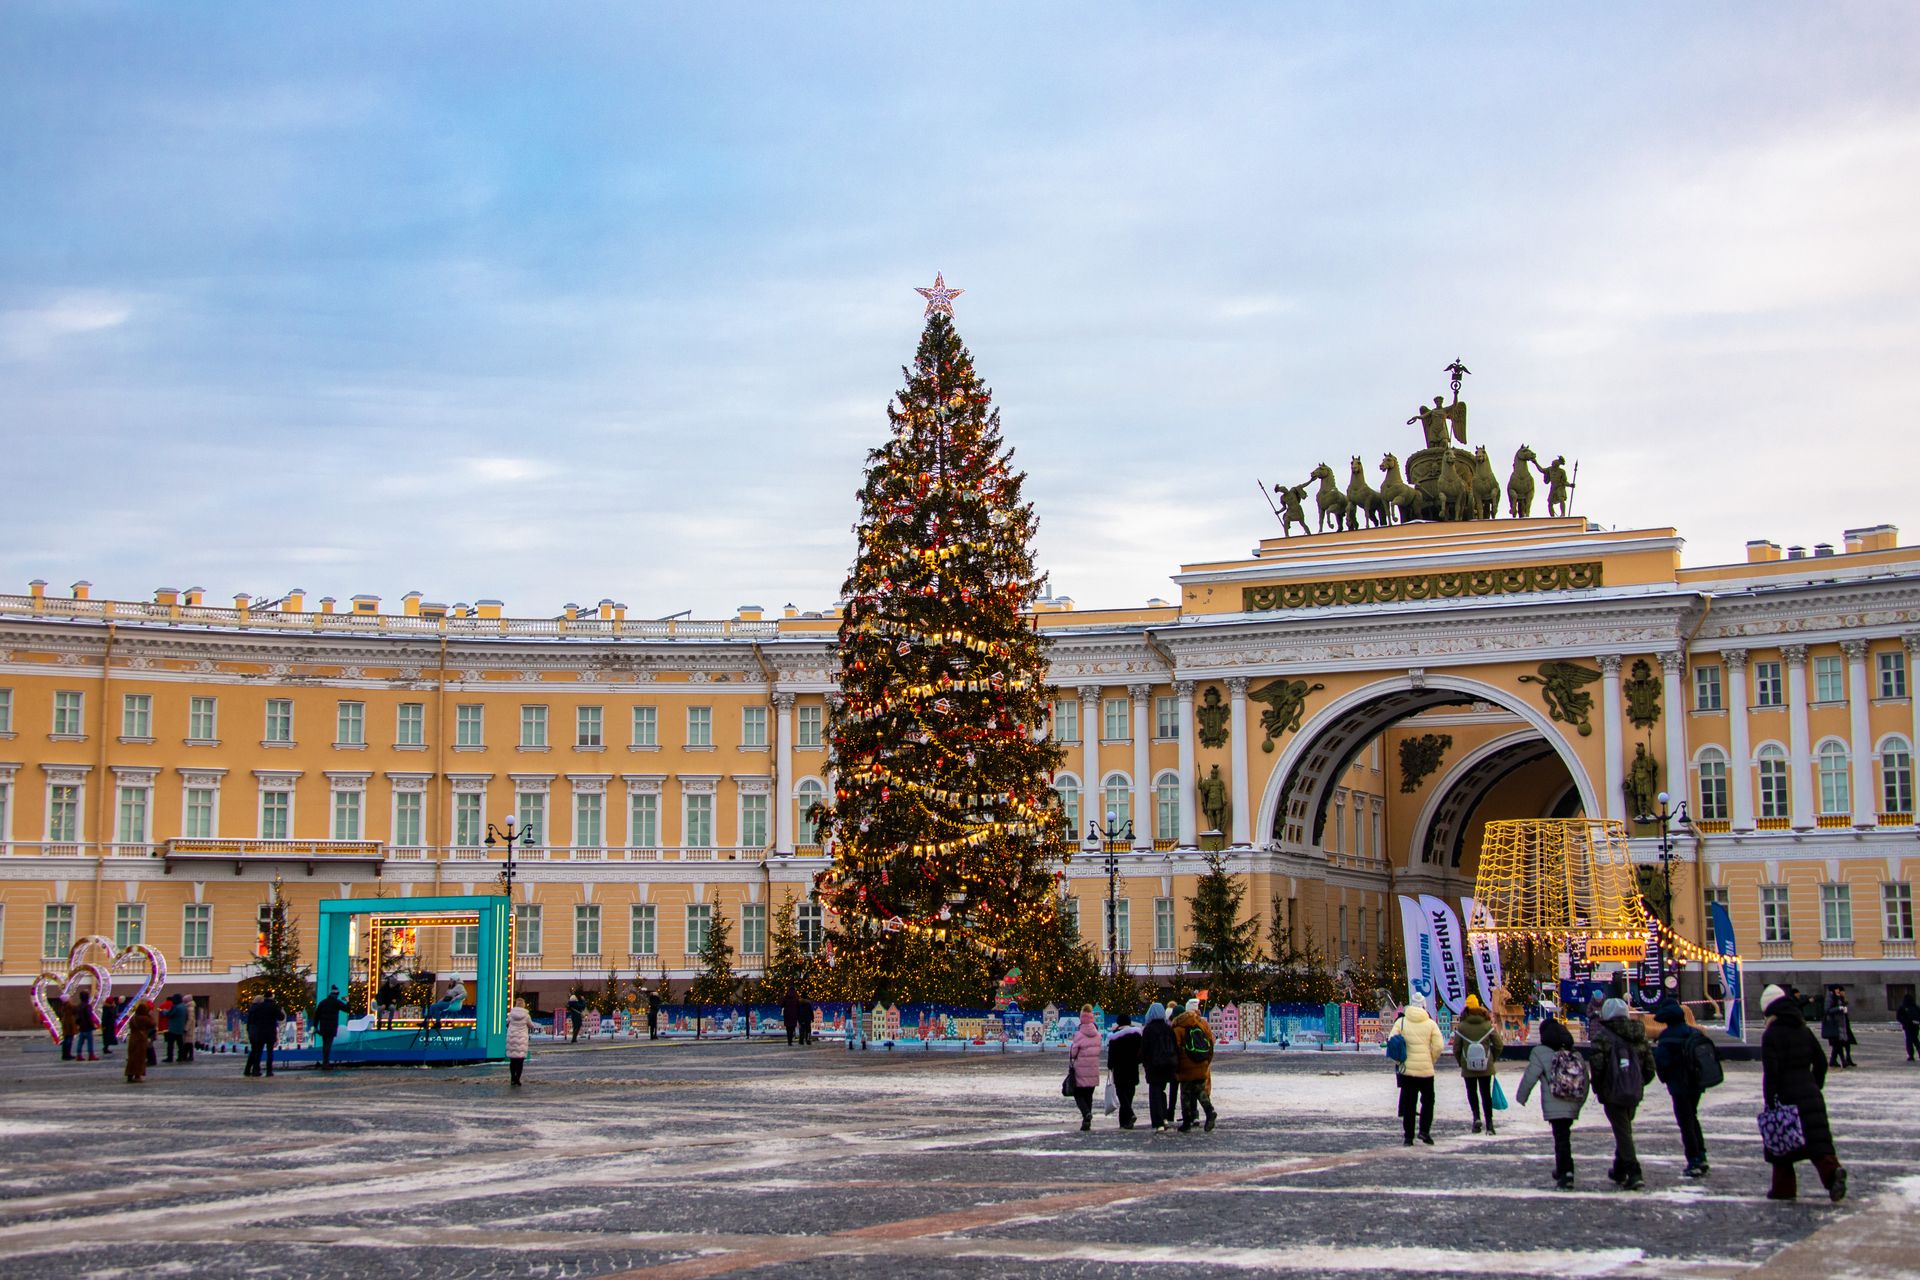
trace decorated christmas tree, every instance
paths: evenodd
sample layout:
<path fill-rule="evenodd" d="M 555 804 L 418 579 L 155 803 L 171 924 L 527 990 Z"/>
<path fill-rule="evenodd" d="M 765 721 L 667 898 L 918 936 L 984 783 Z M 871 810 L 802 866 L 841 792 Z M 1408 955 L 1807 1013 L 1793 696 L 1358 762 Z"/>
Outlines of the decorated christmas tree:
<path fill-rule="evenodd" d="M 243 1005 L 251 1001 L 256 993 L 263 990 L 277 1002 L 289 1018 L 310 1008 L 312 1003 L 311 968 L 301 964 L 298 922 L 284 898 L 280 881 L 275 879 L 259 958 L 256 962 L 257 973 L 238 984 L 237 995 Z"/>
<path fill-rule="evenodd" d="M 987 389 L 953 326 L 950 290 L 938 279 L 928 296 L 926 323 L 905 386 L 888 409 L 891 438 L 870 453 L 860 503 L 855 561 L 844 587 L 839 643 L 843 701 L 832 717 L 831 736 L 838 774 L 834 796 L 817 817 L 835 858 L 817 885 L 835 915 L 835 965 L 872 975 L 873 998 L 986 1001 L 993 982 L 1016 960 L 1030 973 L 1058 970 L 1063 942 L 1056 924 L 1057 867 L 1070 852 L 1068 833 L 1050 785 L 1062 754 L 1045 734 L 1049 704 L 1043 641 L 1023 612 L 1043 591 L 1031 550 L 1034 520 Z"/>
<path fill-rule="evenodd" d="M 716 907 L 713 912 L 699 956 L 702 971 L 691 983 L 691 994 L 694 1002 L 701 1005 L 722 1006 L 732 1003 L 738 991 L 739 981 L 732 966 L 734 952 L 731 943 L 731 928 L 724 914 Z"/>

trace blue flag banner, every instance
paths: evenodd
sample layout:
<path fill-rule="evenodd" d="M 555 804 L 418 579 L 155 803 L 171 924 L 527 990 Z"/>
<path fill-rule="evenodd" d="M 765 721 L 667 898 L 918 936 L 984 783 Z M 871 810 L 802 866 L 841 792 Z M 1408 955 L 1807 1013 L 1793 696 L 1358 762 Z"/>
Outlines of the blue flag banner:
<path fill-rule="evenodd" d="M 1710 904 L 1716 950 L 1721 956 L 1721 977 L 1727 1003 L 1726 1033 L 1731 1037 L 1744 1040 L 1744 1008 L 1740 967 L 1731 957 L 1737 954 L 1733 927 L 1727 905 L 1716 902 Z"/>

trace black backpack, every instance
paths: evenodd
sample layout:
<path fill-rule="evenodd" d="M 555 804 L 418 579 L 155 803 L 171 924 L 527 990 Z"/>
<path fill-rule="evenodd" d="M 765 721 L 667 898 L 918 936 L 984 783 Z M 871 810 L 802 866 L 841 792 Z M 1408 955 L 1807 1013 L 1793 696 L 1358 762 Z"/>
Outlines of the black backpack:
<path fill-rule="evenodd" d="M 1710 1037 L 1696 1030 L 1688 1042 L 1689 1063 L 1696 1087 L 1704 1091 L 1724 1082 L 1724 1072 L 1718 1048 Z"/>
<path fill-rule="evenodd" d="M 1146 1065 L 1157 1070 L 1171 1070 L 1179 1064 L 1176 1038 L 1169 1024 L 1156 1020 L 1143 1035 L 1146 1060 Z"/>

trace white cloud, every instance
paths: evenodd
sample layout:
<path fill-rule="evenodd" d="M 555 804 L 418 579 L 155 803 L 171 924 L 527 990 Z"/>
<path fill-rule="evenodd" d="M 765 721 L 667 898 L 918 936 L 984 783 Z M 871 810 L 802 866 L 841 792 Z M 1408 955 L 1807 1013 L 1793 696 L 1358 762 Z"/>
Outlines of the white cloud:
<path fill-rule="evenodd" d="M 40 305 L 0 311 L 0 345 L 18 359 L 42 356 L 65 340 L 118 328 L 126 324 L 133 315 L 133 302 L 128 298 L 107 293 L 77 292 L 59 296 Z"/>

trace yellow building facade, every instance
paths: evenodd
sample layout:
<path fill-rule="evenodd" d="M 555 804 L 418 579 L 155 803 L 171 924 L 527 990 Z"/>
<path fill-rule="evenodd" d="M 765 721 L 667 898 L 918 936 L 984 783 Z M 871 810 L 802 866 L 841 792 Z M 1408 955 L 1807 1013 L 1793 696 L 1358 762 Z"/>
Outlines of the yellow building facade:
<path fill-rule="evenodd" d="M 1493 818 L 1589 815 L 1628 822 L 1638 862 L 1661 863 L 1658 835 L 1636 819 L 1643 753 L 1693 822 L 1670 850 L 1675 927 L 1704 942 L 1708 901 L 1728 905 L 1751 981 L 1846 982 L 1860 1013 L 1876 1012 L 1914 983 L 1914 664 L 1920 644 L 1920 553 L 1880 525 L 1808 556 L 1754 543 L 1747 564 L 1686 568 L 1674 530 L 1609 531 L 1564 517 L 1400 526 L 1262 541 L 1244 558 L 1182 566 L 1176 603 L 1096 612 L 1042 600 L 1033 615 L 1050 639 L 1055 735 L 1067 754 L 1055 784 L 1074 823 L 1132 824 L 1121 862 L 1115 940 L 1135 970 L 1170 975 L 1189 941 L 1187 901 L 1208 845 L 1224 846 L 1258 916 L 1277 911 L 1336 960 L 1375 958 L 1389 944 L 1396 893 L 1470 894 L 1481 828 Z M 411 594 L 393 610 L 376 598 L 207 605 L 198 591 L 159 590 L 150 602 L 94 600 L 85 583 L 57 597 L 36 582 L 26 595 L 0 595 L 0 1024 L 27 1025 L 29 985 L 86 934 L 158 946 L 183 984 L 223 1006 L 256 954 L 260 913 L 278 879 L 311 941 L 322 897 L 487 892 L 499 882 L 507 814 L 524 835 L 513 878 L 520 984 L 553 1005 L 575 981 L 690 976 L 708 922 L 726 916 L 743 973 L 759 967 L 773 913 L 791 910 L 809 943 L 826 927 L 808 889 L 825 862 L 805 815 L 833 786 L 825 729 L 835 692 L 834 617 L 751 611 L 717 622 L 631 621 L 611 602 L 542 619 L 512 617 L 496 602 L 440 607 Z M 1091 946 L 1106 949 L 1106 860 L 1090 848 L 1063 882 Z M 428 967 L 461 972 L 458 938 Z"/>

